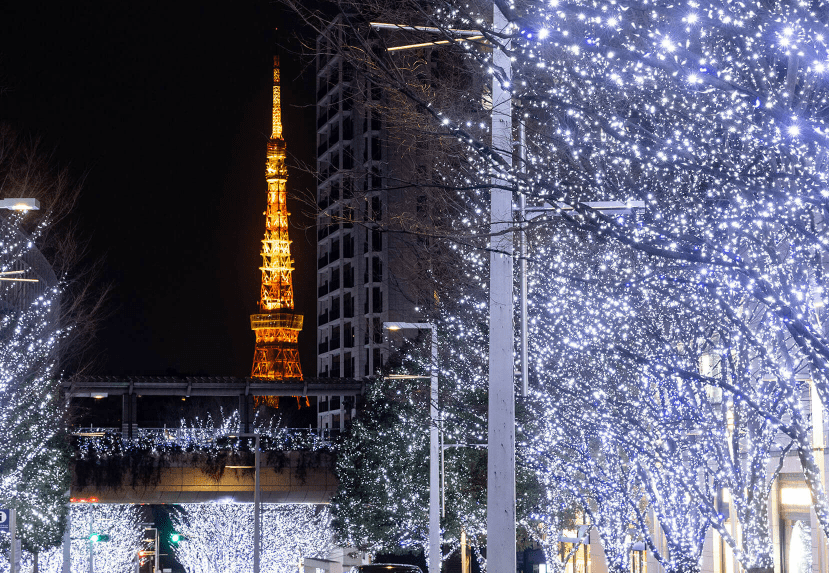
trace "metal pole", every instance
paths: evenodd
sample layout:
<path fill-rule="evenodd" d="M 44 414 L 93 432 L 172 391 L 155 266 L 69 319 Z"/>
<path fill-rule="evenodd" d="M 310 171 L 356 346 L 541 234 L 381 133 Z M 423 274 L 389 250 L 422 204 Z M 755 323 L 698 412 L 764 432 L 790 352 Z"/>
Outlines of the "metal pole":
<path fill-rule="evenodd" d="M 9 528 L 11 540 L 10 559 L 10 572 L 15 573 L 18 571 L 15 566 L 19 557 L 17 554 L 16 527 L 16 509 L 9 509 Z"/>
<path fill-rule="evenodd" d="M 437 364 L 438 356 L 437 333 L 436 327 L 432 323 L 431 330 L 430 404 L 430 466 L 429 519 L 429 573 L 439 573 L 441 565 L 440 504 L 439 447 L 438 384 L 438 375 Z"/>
<path fill-rule="evenodd" d="M 90 519 L 88 545 L 89 543 L 89 573 L 94 573 L 94 543 L 91 538 L 94 531 L 94 526 L 93 521 L 94 520 Z"/>
<path fill-rule="evenodd" d="M 71 503 L 69 500 L 70 492 L 67 492 L 67 510 L 66 527 L 64 531 L 62 553 L 63 557 L 62 570 L 61 568 L 62 573 L 71 573 Z"/>
<path fill-rule="evenodd" d="M 441 412 L 440 427 L 440 467 L 441 489 L 441 518 L 445 518 L 445 457 L 444 436 L 442 414 Z"/>
<path fill-rule="evenodd" d="M 503 188 L 510 183 L 494 175 L 492 180 L 491 199 L 490 306 L 489 343 L 488 463 L 487 514 L 487 570 L 493 573 L 514 573 L 516 569 L 515 489 L 515 397 L 513 348 L 514 340 L 512 288 L 513 284 L 512 239 L 512 191 Z M 502 88 L 501 80 L 510 81 L 511 65 L 508 57 L 502 50 L 493 49 L 493 69 L 505 72 L 507 77 L 499 78 L 498 72 L 492 75 L 492 146 L 495 153 L 500 153 L 502 161 L 510 163 L 512 150 L 511 93 Z M 507 31 L 508 22 L 497 6 L 493 5 L 494 32 Z"/>
<path fill-rule="evenodd" d="M 254 502 L 254 573 L 260 573 L 260 482 L 260 435 L 257 434 L 255 440 L 255 479 Z"/>
<path fill-rule="evenodd" d="M 527 299 L 528 295 L 527 286 L 527 234 L 524 228 L 526 211 L 526 197 L 525 193 L 519 193 L 519 223 L 522 229 L 519 234 L 520 240 L 520 255 L 519 262 L 520 284 L 520 330 L 521 390 L 521 396 L 526 397 L 528 393 L 528 332 Z M 521 173 L 526 173 L 526 142 L 525 123 L 523 117 L 519 123 L 519 145 L 520 169 Z"/>
<path fill-rule="evenodd" d="M 439 573 L 441 565 L 440 498 L 440 460 L 441 450 L 439 434 L 440 417 L 438 413 L 438 350 L 436 325 L 431 323 L 385 322 L 382 328 L 394 331 L 404 329 L 412 329 L 431 330 L 430 400 L 430 433 L 429 468 L 429 526 L 428 563 L 429 573 Z M 421 378 L 419 375 L 411 378 Z"/>
<path fill-rule="evenodd" d="M 159 570 L 160 548 L 159 543 L 159 533 L 158 528 L 155 528 L 155 541 L 154 564 L 154 572 L 152 573 L 157 573 Z"/>

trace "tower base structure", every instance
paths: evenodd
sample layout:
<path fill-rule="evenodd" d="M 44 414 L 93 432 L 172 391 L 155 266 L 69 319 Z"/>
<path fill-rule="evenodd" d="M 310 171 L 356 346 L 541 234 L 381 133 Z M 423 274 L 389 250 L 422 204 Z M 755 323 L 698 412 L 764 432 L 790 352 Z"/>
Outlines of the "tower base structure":
<path fill-rule="evenodd" d="M 303 320 L 303 315 L 287 312 L 275 312 L 271 313 L 251 315 L 251 327 L 256 333 L 256 342 L 251 377 L 270 380 L 302 379 L 302 373 L 300 364 L 298 342 L 298 335 L 302 328 Z"/>

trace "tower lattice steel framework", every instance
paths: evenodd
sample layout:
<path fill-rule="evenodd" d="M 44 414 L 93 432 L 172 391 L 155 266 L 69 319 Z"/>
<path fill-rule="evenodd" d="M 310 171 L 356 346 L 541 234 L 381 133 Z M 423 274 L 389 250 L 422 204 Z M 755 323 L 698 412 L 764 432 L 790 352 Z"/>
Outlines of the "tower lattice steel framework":
<path fill-rule="evenodd" d="M 279 58 L 274 55 L 273 87 L 272 134 L 267 146 L 266 178 L 268 186 L 265 235 L 262 244 L 262 282 L 259 314 L 251 315 L 251 326 L 257 336 L 251 376 L 255 378 L 276 380 L 291 379 L 302 379 L 298 346 L 298 334 L 302 328 L 303 316 L 293 312 L 294 306 L 292 281 L 293 261 L 290 254 L 290 246 L 286 197 L 287 168 L 285 164 L 286 152 L 285 143 L 282 137 Z"/>

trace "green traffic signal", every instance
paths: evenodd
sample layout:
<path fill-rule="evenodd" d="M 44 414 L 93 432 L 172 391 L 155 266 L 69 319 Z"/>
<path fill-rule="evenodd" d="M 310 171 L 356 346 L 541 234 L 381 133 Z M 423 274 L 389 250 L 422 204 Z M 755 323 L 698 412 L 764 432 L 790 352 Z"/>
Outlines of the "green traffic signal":
<path fill-rule="evenodd" d="M 171 535 L 171 539 L 172 543 L 177 544 L 181 541 L 185 539 L 185 536 L 182 534 L 177 532 L 173 532 Z"/>
<path fill-rule="evenodd" d="M 94 533 L 89 536 L 90 541 L 94 543 L 95 542 L 108 542 L 110 539 L 109 535 L 105 534 L 98 533 Z"/>

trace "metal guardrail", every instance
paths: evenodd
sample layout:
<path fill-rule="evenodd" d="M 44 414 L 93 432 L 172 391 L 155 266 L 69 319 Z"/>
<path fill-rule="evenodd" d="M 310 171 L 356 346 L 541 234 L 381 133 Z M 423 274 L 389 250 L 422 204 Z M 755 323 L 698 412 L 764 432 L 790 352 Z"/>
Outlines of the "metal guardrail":
<path fill-rule="evenodd" d="M 187 397 L 194 396 L 304 396 L 347 395 L 364 394 L 367 381 L 350 378 L 335 379 L 329 378 L 307 378 L 303 380 L 270 381 L 251 378 L 214 377 L 102 377 L 79 377 L 66 380 L 61 384 L 66 397 L 96 397 L 116 395 L 177 396 Z"/>

